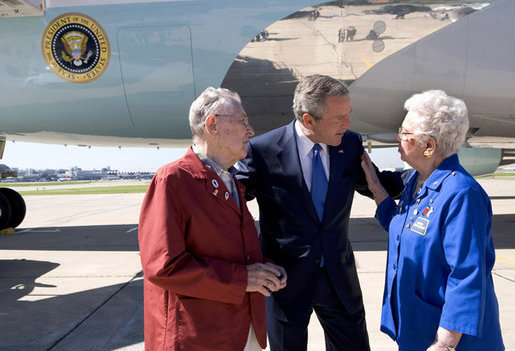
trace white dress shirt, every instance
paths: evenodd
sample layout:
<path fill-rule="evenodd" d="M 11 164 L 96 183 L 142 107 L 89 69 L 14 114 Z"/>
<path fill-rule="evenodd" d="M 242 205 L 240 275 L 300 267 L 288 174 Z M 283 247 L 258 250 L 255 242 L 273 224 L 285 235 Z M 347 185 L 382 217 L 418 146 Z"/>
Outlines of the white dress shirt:
<path fill-rule="evenodd" d="M 307 186 L 309 191 L 311 191 L 312 165 L 313 147 L 315 143 L 312 141 L 304 134 L 299 125 L 300 122 L 294 121 L 295 129 L 297 136 L 297 147 L 302 170 L 305 182 Z M 320 154 L 326 177 L 329 182 L 330 161 L 329 163 L 328 144 L 318 143 L 321 147 Z"/>

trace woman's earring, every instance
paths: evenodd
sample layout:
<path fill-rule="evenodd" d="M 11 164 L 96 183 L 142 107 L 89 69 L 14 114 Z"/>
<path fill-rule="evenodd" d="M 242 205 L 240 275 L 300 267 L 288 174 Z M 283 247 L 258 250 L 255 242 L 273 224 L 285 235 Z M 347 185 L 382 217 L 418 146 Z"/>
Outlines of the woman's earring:
<path fill-rule="evenodd" d="M 426 159 L 432 158 L 431 157 L 431 152 L 430 154 L 429 150 L 426 149 L 423 154 Z"/>

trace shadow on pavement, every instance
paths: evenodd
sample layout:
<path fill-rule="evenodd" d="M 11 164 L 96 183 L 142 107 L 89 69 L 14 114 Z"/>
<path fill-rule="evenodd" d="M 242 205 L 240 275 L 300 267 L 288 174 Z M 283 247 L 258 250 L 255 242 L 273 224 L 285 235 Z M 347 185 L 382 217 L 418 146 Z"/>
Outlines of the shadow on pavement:
<path fill-rule="evenodd" d="M 0 261 L 0 350 L 75 350 L 79 349 L 100 350 L 114 349 L 143 342 L 143 325 L 142 280 L 131 280 L 126 283 L 112 285 L 63 295 L 51 296 L 56 293 L 56 285 L 42 284 L 35 282 L 39 277 L 60 266 L 53 262 L 18 259 Z M 42 291 L 49 287 L 48 294 L 31 295 L 35 301 L 23 299 L 37 287 Z"/>
<path fill-rule="evenodd" d="M 58 227 L 42 228 L 27 228 L 19 230 L 14 234 L 6 236 L 0 236 L 0 248 L 3 250 L 59 250 L 72 251 L 76 250 L 85 251 L 139 251 L 137 232 L 137 224 L 132 225 L 113 225 L 91 226 Z"/>
<path fill-rule="evenodd" d="M 23 259 L 2 259 L 0 263 L 0 338 L 0 350 L 26 349 L 37 350 L 67 350 L 78 349 L 105 350 L 129 347 L 143 342 L 143 283 L 141 272 L 117 280 L 121 282 L 113 285 L 113 279 L 103 286 L 67 294 L 68 285 L 91 277 L 71 277 L 69 281 L 62 281 L 68 278 L 56 276 L 49 279 L 47 274 L 62 264 L 45 260 Z M 25 251 L 121 251 L 138 252 L 137 229 L 135 225 L 86 226 L 24 229 L 13 235 L 0 237 L 1 250 L 19 250 L 22 258 Z M 387 247 L 387 234 L 374 218 L 350 218 L 351 243 L 355 251 L 384 251 Z M 512 229 L 515 222 L 515 213 L 493 216 L 493 230 L 496 249 L 515 249 L 515 237 Z M 98 280 L 111 273 L 107 270 L 99 273 Z M 77 261 L 71 269 L 80 268 L 85 263 Z M 46 274 L 45 285 L 36 281 Z"/>
<path fill-rule="evenodd" d="M 350 238 L 354 251 L 382 251 L 387 250 L 387 234 L 375 218 L 350 218 Z M 512 233 L 515 226 L 515 214 L 500 214 L 493 216 L 492 225 L 492 229 L 495 247 L 497 249 L 511 249 L 515 248 L 515 235 Z"/>

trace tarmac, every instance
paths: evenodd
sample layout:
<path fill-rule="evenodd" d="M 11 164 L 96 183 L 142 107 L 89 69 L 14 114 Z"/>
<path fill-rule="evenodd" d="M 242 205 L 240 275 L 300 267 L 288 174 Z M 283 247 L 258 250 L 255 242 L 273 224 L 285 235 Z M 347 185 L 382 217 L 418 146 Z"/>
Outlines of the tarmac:
<path fill-rule="evenodd" d="M 143 328 L 142 277 L 137 238 L 138 211 L 144 194 L 118 194 L 114 195 L 93 195 L 25 196 L 27 217 L 15 234 L 0 237 L 0 350 L 144 350 Z M 367 324 L 372 350 L 397 350 L 396 344 L 379 330 L 381 303 L 385 270 L 387 235 L 374 219 L 375 204 L 369 199 L 356 194 L 351 215 L 351 239 L 356 258 L 366 311 Z M 481 179 L 480 183 L 491 197 L 494 212 L 493 229 L 497 257 L 493 272 L 495 288 L 499 302 L 503 338 L 507 350 L 515 350 L 515 300 L 513 296 L 515 285 L 515 234 L 512 228 L 515 221 L 515 180 Z M 325 350 L 323 332 L 315 317 L 310 325 L 308 351 Z M 251 211 L 257 218 L 257 205 L 251 201 Z"/>

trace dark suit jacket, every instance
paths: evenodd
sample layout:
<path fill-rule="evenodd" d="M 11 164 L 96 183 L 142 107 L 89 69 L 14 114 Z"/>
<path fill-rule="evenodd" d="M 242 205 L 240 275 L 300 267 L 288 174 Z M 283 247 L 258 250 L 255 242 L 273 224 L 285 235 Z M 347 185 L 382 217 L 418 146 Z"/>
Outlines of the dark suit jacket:
<path fill-rule="evenodd" d="M 247 159 L 240 161 L 238 178 L 246 185 L 247 199 L 257 197 L 260 213 L 260 228 L 263 253 L 277 264 L 284 267 L 288 274 L 287 287 L 275 293 L 267 303 L 273 304 L 270 310 L 278 318 L 285 320 L 297 320 L 310 317 L 306 313 L 312 300 L 316 285 L 316 278 L 320 268 L 320 258 L 324 255 L 325 265 L 336 293 L 342 302 L 352 314 L 363 310 L 362 296 L 356 270 L 355 261 L 348 234 L 350 212 L 355 188 L 368 191 L 361 166 L 362 142 L 360 135 L 349 130 L 344 134 L 341 144 L 337 147 L 329 147 L 330 161 L 330 176 L 323 220 L 319 220 L 303 176 L 298 155 L 294 124 L 292 123 L 250 140 Z M 394 188 L 400 193 L 403 187 L 399 176 L 390 173 L 389 177 L 395 180 Z"/>

